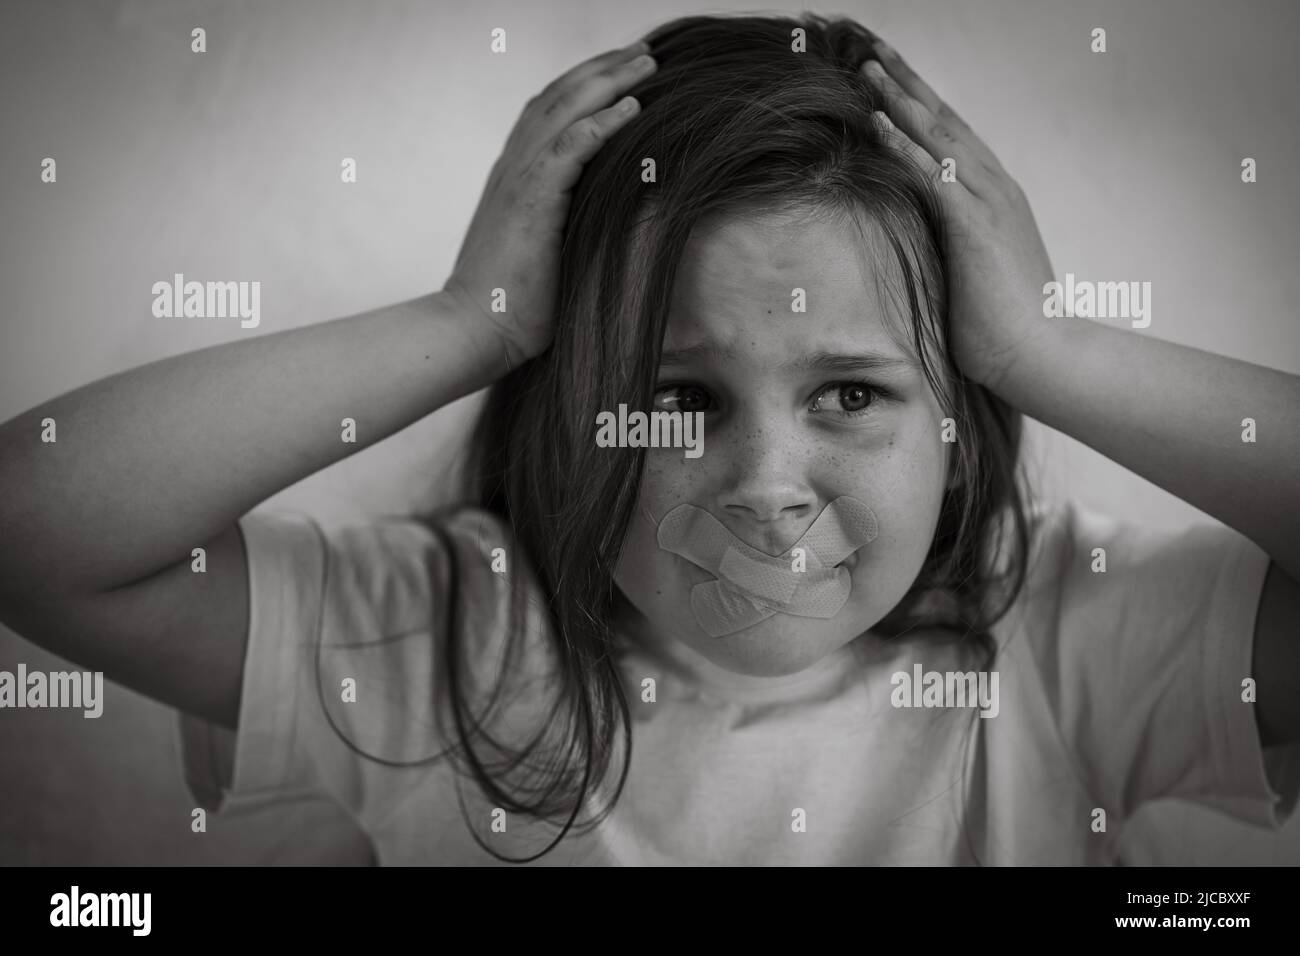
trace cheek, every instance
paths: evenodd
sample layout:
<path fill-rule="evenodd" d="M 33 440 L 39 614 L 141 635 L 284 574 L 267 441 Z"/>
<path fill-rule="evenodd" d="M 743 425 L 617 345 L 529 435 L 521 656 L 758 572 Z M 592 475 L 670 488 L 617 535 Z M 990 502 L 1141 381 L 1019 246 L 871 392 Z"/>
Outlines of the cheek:
<path fill-rule="evenodd" d="M 658 523 L 668 512 L 682 503 L 695 502 L 703 497 L 703 470 L 696 463 L 682 460 L 680 452 L 648 450 L 639 490 L 637 506 L 628 528 L 614 580 L 633 603 L 644 610 L 646 604 L 666 591 L 667 572 L 673 568 L 672 555 L 660 549 L 657 542 Z"/>
<path fill-rule="evenodd" d="M 927 484 L 905 483 L 894 485 L 891 492 L 877 494 L 870 502 L 877 517 L 879 531 L 876 538 L 861 554 L 862 558 L 853 571 L 853 588 L 846 610 L 876 622 L 903 599 L 923 567 L 938 521 L 940 499 Z"/>
<path fill-rule="evenodd" d="M 665 511 L 686 499 L 693 491 L 698 481 L 698 474 L 702 469 L 690 461 L 684 461 L 680 453 L 650 448 L 647 452 L 639 490 L 640 504 L 656 514 Z"/>
<path fill-rule="evenodd" d="M 866 502 L 878 517 L 878 537 L 860 555 L 849 601 L 837 619 L 866 630 L 891 610 L 905 595 L 923 566 L 937 525 L 945 484 L 949 448 L 940 441 L 938 419 L 931 420 L 923 409 L 899 422 L 889 436 L 853 447 L 846 443 L 810 450 L 810 456 L 822 464 L 804 476 L 827 502 L 845 494 Z M 679 453 L 651 449 L 647 454 L 636 511 L 629 526 L 614 581 L 637 609 L 662 622 L 674 622 L 679 628 L 694 627 L 689 607 L 689 589 L 713 577 L 699 568 L 680 562 L 657 546 L 658 521 L 681 503 L 707 504 L 721 475 L 711 476 L 700 461 L 683 460 Z"/>
<path fill-rule="evenodd" d="M 878 621 L 904 597 L 922 569 L 936 531 L 946 486 L 949 447 L 941 442 L 938 424 L 919 420 L 907 432 L 900 431 L 891 446 L 871 461 L 874 479 L 859 497 L 868 502 L 878 519 L 879 532 L 854 571 L 854 588 L 848 606 Z"/>

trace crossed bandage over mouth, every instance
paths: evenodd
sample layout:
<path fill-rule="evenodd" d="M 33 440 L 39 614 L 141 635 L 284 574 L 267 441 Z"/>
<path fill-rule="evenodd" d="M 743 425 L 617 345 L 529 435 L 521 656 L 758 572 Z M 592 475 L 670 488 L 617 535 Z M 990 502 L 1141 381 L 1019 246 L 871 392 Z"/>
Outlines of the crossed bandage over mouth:
<path fill-rule="evenodd" d="M 778 613 L 824 619 L 836 616 L 851 592 L 851 578 L 847 569 L 835 566 L 855 551 L 871 542 L 878 533 L 876 518 L 866 503 L 843 495 L 830 502 L 796 543 L 779 557 L 760 552 L 739 539 L 707 510 L 686 503 L 670 511 L 659 524 L 657 535 L 659 547 L 680 556 L 715 575 L 715 580 L 696 585 L 691 592 L 692 609 L 701 627 L 712 637 L 720 637 L 746 628 Z M 797 548 L 802 550 L 806 570 L 795 570 Z"/>

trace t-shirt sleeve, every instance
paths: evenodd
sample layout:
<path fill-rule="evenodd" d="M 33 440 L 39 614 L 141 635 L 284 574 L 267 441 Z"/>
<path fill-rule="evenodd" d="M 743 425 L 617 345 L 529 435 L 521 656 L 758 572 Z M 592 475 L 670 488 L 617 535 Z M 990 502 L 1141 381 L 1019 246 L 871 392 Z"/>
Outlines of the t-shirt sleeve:
<path fill-rule="evenodd" d="M 457 624 L 472 634 L 471 676 L 503 635 L 500 608 L 508 594 L 505 576 L 490 572 L 493 549 L 504 545 L 498 524 L 479 511 L 448 521 L 445 535 L 416 520 L 384 519 L 327 530 L 307 516 L 252 511 L 239 521 L 248 562 L 250 615 L 237 733 L 181 711 L 179 727 L 186 785 L 199 805 L 214 813 L 306 795 L 329 795 L 365 829 L 385 818 L 404 797 L 445 764 L 439 757 L 450 745 L 444 653 L 453 600 L 459 598 Z M 222 755 L 233 750 L 233 767 L 223 767 Z M 455 551 L 455 568 L 449 567 L 448 546 Z"/>
<path fill-rule="evenodd" d="M 1071 503 L 1035 508 L 1024 634 L 1034 656 L 1063 739 L 1101 805 L 1126 817 L 1144 802 L 1166 797 L 1196 801 L 1256 825 L 1277 828 L 1288 819 L 1300 790 L 1300 744 L 1263 748 L 1245 681 L 1251 679 L 1255 618 L 1270 557 L 1243 534 L 1207 518 L 1179 531 L 1154 530 L 1120 522 Z"/>

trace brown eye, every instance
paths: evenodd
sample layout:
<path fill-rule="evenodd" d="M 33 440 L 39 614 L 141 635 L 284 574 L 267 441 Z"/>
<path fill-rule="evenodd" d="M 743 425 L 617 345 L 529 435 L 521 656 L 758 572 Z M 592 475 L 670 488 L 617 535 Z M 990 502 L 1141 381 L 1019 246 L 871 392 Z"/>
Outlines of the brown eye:
<path fill-rule="evenodd" d="M 840 386 L 841 407 L 846 411 L 858 411 L 864 408 L 870 403 L 871 397 L 869 390 L 861 385 L 850 384 Z"/>
<path fill-rule="evenodd" d="M 679 389 L 679 406 L 682 411 L 696 411 L 703 410 L 707 405 L 708 397 L 703 389 L 695 386 L 686 386 Z"/>
<path fill-rule="evenodd" d="M 884 389 L 865 382 L 851 382 L 832 383 L 824 387 L 813 402 L 812 410 L 826 413 L 843 418 L 853 418 L 870 416 L 875 414 L 882 398 L 888 398 L 890 394 Z"/>
<path fill-rule="evenodd" d="M 685 412 L 703 411 L 707 409 L 709 395 L 702 387 L 690 385 L 670 386 L 661 388 L 657 394 L 664 405 L 674 410 Z"/>

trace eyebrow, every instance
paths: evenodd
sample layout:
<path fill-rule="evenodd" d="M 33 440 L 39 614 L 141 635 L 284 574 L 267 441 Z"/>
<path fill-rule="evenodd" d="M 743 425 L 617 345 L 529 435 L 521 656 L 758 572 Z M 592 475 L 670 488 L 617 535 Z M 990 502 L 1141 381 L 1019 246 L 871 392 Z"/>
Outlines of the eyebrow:
<path fill-rule="evenodd" d="M 919 365 L 909 357 L 893 356 L 875 352 L 844 354 L 817 351 L 793 357 L 776 366 L 777 371 L 804 371 L 813 370 L 835 372 L 847 372 L 862 371 L 868 372 L 919 371 Z M 685 365 L 694 360 L 706 357 L 733 360 L 738 357 L 735 350 L 700 344 L 679 349 L 667 350 L 661 353 L 661 365 Z"/>

